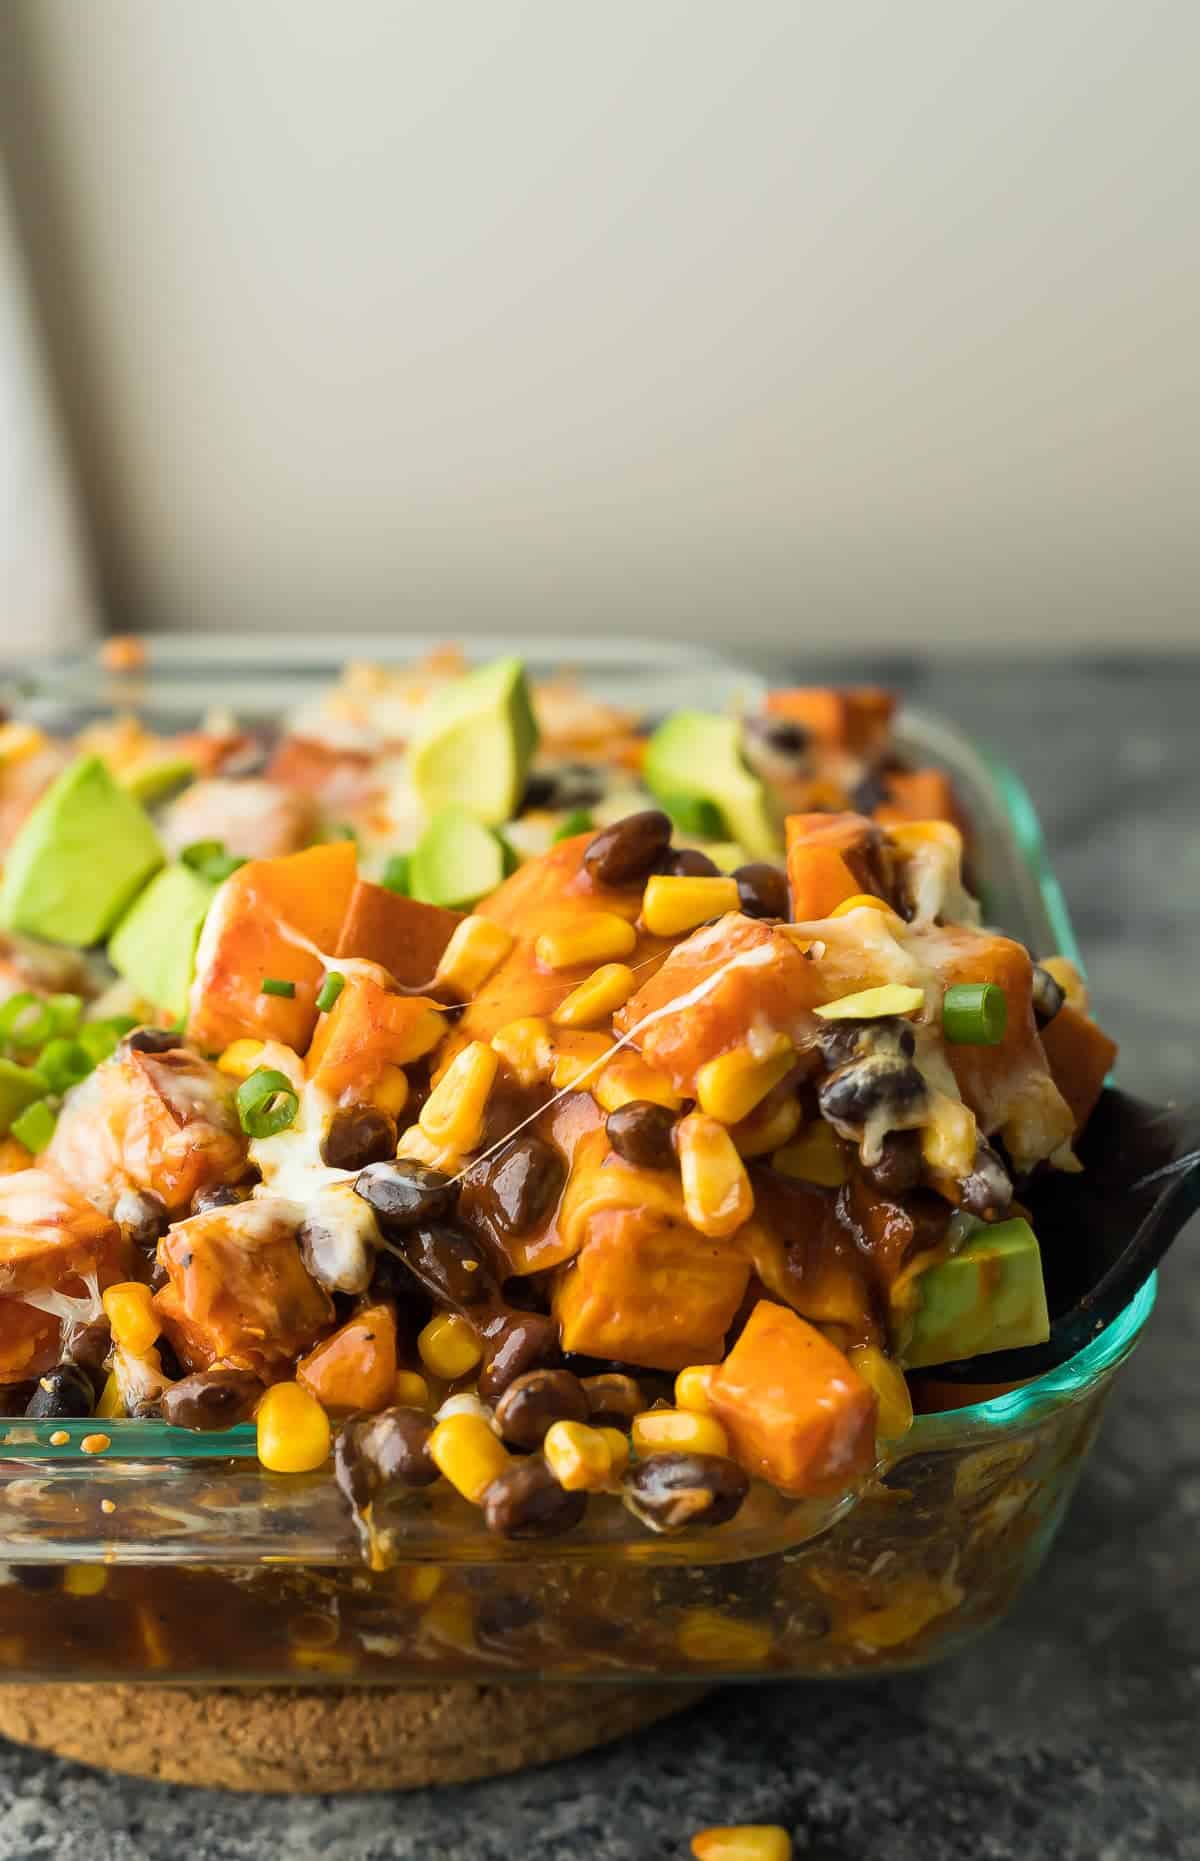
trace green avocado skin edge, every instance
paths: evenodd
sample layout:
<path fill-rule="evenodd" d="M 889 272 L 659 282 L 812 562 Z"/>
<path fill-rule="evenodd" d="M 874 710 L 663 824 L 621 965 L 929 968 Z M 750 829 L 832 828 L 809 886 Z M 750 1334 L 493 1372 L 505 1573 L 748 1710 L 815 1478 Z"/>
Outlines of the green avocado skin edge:
<path fill-rule="evenodd" d="M 0 890 L 0 925 L 49 941 L 86 948 L 102 941 L 164 860 L 163 850 L 144 807 L 116 783 L 98 755 L 78 758 L 56 779 L 31 812 L 10 849 Z"/>

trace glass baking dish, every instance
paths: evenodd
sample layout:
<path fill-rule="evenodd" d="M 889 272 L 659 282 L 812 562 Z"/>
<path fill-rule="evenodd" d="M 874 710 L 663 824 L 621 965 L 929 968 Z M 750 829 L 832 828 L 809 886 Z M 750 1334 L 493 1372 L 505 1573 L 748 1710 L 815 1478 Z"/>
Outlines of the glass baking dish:
<path fill-rule="evenodd" d="M 0 1421 L 0 1669 L 8 1680 L 429 1684 L 444 1680 L 696 1678 L 876 1671 L 921 1665 L 950 1651 L 1001 1615 L 1044 1555 L 1061 1520 L 1117 1371 L 1133 1349 L 1155 1301 L 1152 1280 L 1114 1324 L 1065 1367 L 1022 1388 L 922 1416 L 864 1492 L 834 1501 L 790 1501 L 760 1486 L 729 1525 L 689 1536 L 649 1536 L 614 1500 L 591 1504 L 584 1527 L 546 1547 L 508 1544 L 484 1533 L 475 1509 L 438 1486 L 385 1512 L 383 1568 L 368 1569 L 331 1473 L 273 1475 L 260 1466 L 250 1425 L 206 1437 L 147 1420 Z M 278 642 L 148 638 L 142 666 L 112 673 L 93 655 L 57 661 L 22 679 L 12 701 L 44 725 L 67 730 L 114 710 L 137 709 L 159 728 L 182 727 L 218 704 L 248 721 L 271 722 L 334 680 L 345 657 L 401 664 L 436 643 L 415 638 L 349 639 L 336 658 L 319 642 L 288 642 L 289 665 L 277 666 Z M 988 916 L 1041 953 L 1075 953 L 1069 919 L 1046 859 L 1035 814 L 1020 781 L 940 720 L 905 711 L 896 733 L 900 754 L 949 769 L 970 820 L 974 877 Z M 733 664 L 685 649 L 611 640 L 583 653 L 562 641 L 464 641 L 470 658 L 518 651 L 538 677 L 567 668 L 601 696 L 653 715 L 681 705 L 753 705 L 763 682 Z"/>

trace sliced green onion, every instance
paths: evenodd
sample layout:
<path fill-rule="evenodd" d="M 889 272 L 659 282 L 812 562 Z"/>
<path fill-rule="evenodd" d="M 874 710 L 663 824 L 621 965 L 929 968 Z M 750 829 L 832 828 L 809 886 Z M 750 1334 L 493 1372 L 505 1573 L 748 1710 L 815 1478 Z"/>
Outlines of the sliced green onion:
<path fill-rule="evenodd" d="M 340 973 L 331 971 L 326 974 L 316 996 L 316 1006 L 320 1012 L 327 1012 L 331 1010 L 345 987 L 345 977 Z"/>
<path fill-rule="evenodd" d="M 54 1016 L 49 1004 L 42 998 L 28 991 L 21 991 L 8 998 L 0 1009 L 0 1040 L 22 1049 L 40 1048 L 55 1032 Z"/>
<path fill-rule="evenodd" d="M 35 1154 L 45 1149 L 53 1136 L 57 1120 L 56 1113 L 45 1099 L 39 1099 L 28 1106 L 13 1120 L 9 1132 Z"/>
<path fill-rule="evenodd" d="M 382 885 L 387 889 L 400 895 L 410 895 L 411 856 L 405 853 L 392 855 L 387 861 L 382 876 Z"/>
<path fill-rule="evenodd" d="M 68 993 L 50 995 L 47 1003 L 54 1020 L 54 1031 L 56 1035 L 71 1037 L 77 1032 L 83 1013 L 84 1005 L 83 998 L 77 994 Z"/>
<path fill-rule="evenodd" d="M 720 839 L 725 833 L 725 823 L 720 809 L 707 797 L 686 793 L 674 793 L 662 798 L 662 808 L 682 832 L 710 839 Z"/>
<path fill-rule="evenodd" d="M 295 982 L 291 980 L 271 977 L 265 977 L 261 984 L 261 993 L 271 996 L 291 999 L 296 995 Z"/>
<path fill-rule="evenodd" d="M 56 1094 L 65 1093 L 72 1086 L 79 1083 L 93 1071 L 96 1061 L 81 1042 L 56 1037 L 45 1044 L 38 1058 L 36 1071 L 44 1078 L 49 1089 Z"/>
<path fill-rule="evenodd" d="M 237 1089 L 236 1102 L 241 1124 L 248 1136 L 255 1139 L 267 1138 L 277 1134 L 292 1124 L 299 1109 L 299 1096 L 285 1073 L 272 1069 L 258 1069 L 247 1077 Z"/>
<path fill-rule="evenodd" d="M 594 819 L 590 811 L 585 809 L 576 809 L 567 814 L 554 832 L 553 839 L 555 843 L 594 829 Z"/>
<path fill-rule="evenodd" d="M 1008 1008 L 1005 990 L 1000 985 L 989 983 L 960 983 L 948 986 L 943 997 L 942 1014 L 943 1031 L 947 1040 L 953 1044 L 996 1045 L 1003 1041 L 1006 1029 Z"/>
<path fill-rule="evenodd" d="M 181 861 L 200 876 L 214 884 L 219 884 L 246 863 L 245 859 L 229 853 L 223 842 L 216 840 L 205 840 L 191 843 L 181 850 L 180 857 Z"/>

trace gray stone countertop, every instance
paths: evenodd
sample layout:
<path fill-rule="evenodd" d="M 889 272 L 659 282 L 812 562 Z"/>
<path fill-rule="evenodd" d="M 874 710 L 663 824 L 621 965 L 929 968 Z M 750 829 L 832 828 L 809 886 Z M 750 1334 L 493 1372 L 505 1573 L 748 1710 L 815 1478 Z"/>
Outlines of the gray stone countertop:
<path fill-rule="evenodd" d="M 0 1856 L 12 1861 L 258 1861 L 277 1855 L 371 1861 L 661 1861 L 687 1856 L 689 1834 L 711 1822 L 780 1821 L 794 1831 L 798 1861 L 1143 1861 L 1200 1858 L 1200 1266 L 1196 1223 L 1166 1272 L 1151 1332 L 1124 1377 L 1073 1509 L 1043 1574 L 1003 1626 L 950 1663 L 921 1674 L 875 1682 L 731 1689 L 684 1715 L 592 1756 L 489 1784 L 403 1795 L 307 1799 L 247 1798 L 138 1783 L 0 1744 Z M 1150 1098 L 1197 1096 L 1200 1020 L 1195 924 L 1200 901 L 1200 658 L 1189 661 L 871 666 L 868 675 L 892 680 L 1006 755 L 1025 775 L 1040 810 L 1105 1022 L 1122 1042 L 1122 1080 Z"/>

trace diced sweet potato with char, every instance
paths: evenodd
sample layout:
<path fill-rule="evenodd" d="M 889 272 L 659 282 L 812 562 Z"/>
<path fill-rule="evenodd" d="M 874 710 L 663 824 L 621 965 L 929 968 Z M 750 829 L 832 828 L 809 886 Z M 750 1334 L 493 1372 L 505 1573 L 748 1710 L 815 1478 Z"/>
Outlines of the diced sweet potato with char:
<path fill-rule="evenodd" d="M 429 988 L 440 959 L 463 914 L 405 897 L 368 881 L 358 880 L 354 887 L 336 948 L 336 956 L 364 959 L 380 966 L 403 988 Z"/>
<path fill-rule="evenodd" d="M 248 859 L 268 859 L 298 851 L 311 837 L 316 824 L 316 810 L 310 797 L 263 779 L 214 777 L 193 783 L 168 808 L 163 825 L 163 842 L 174 856 L 194 842 L 219 839 L 232 854 Z"/>
<path fill-rule="evenodd" d="M 159 1055 L 125 1050 L 104 1063 L 68 1095 L 46 1156 L 52 1167 L 110 1216 L 125 1190 L 154 1191 L 172 1215 L 186 1209 L 198 1188 L 238 1179 L 246 1167 L 247 1145 L 234 1105 L 235 1082 L 207 1062 L 182 1048 Z"/>
<path fill-rule="evenodd" d="M 889 849 L 879 827 L 866 816 L 854 813 L 818 813 L 788 815 L 785 822 L 788 878 L 793 920 L 804 922 L 827 917 L 840 904 L 857 893 L 877 895 L 891 903 L 892 880 Z"/>
<path fill-rule="evenodd" d="M 1066 1101 L 1074 1118 L 1076 1134 L 1083 1129 L 1095 1108 L 1106 1079 L 1117 1057 L 1118 1047 L 1090 1018 L 1067 1003 L 1041 1032 L 1041 1041 L 1055 1085 Z"/>
<path fill-rule="evenodd" d="M 961 820 L 950 776 L 940 769 L 929 767 L 912 770 L 889 771 L 885 779 L 886 797 L 874 811 L 874 819 L 884 826 L 900 822 L 940 820 L 959 825 Z"/>
<path fill-rule="evenodd" d="M 709 1400 L 728 1433 L 736 1456 L 748 1473 L 764 1478 L 792 1496 L 812 1496 L 840 1493 L 869 1472 L 875 1460 L 876 1395 L 853 1369 L 845 1356 L 809 1323 L 788 1308 L 763 1299 L 755 1307 L 734 1348 L 709 1379 Z"/>
<path fill-rule="evenodd" d="M 299 1214 L 296 1204 L 264 1198 L 207 1211 L 177 1225 L 159 1242 L 158 1261 L 168 1275 L 168 1283 L 155 1297 L 155 1307 L 168 1337 L 186 1368 L 201 1371 L 217 1361 L 250 1370 L 270 1382 L 288 1374 L 296 1356 L 309 1350 L 332 1324 L 335 1313 L 329 1297 L 304 1268 L 296 1237 Z"/>
<path fill-rule="evenodd" d="M 250 861 L 221 885 L 202 931 L 192 991 L 187 1036 L 202 1048 L 218 1052 L 239 1038 L 273 1039 L 302 1053 L 307 1047 L 316 1019 L 315 996 L 339 938 L 356 877 L 356 854 L 353 844 L 344 840 L 275 859 Z M 293 981 L 296 990 L 293 998 L 262 993 L 262 981 L 268 977 Z"/>
<path fill-rule="evenodd" d="M 772 691 L 768 694 L 766 708 L 768 715 L 787 718 L 801 724 L 816 744 L 823 748 L 835 748 L 866 756 L 879 752 L 885 744 L 896 701 L 894 695 L 884 689 L 872 687 L 854 687 L 842 689 L 797 687 Z"/>
<path fill-rule="evenodd" d="M 769 1169 L 754 1169 L 755 1214 L 738 1238 L 751 1257 L 755 1271 L 772 1297 L 784 1301 L 811 1323 L 839 1326 L 848 1344 L 879 1342 L 882 1332 L 872 1282 L 872 1265 L 838 1217 L 837 1192 L 780 1176 Z"/>
<path fill-rule="evenodd" d="M 435 1047 L 446 1027 L 436 1005 L 425 997 L 403 995 L 387 989 L 367 975 L 351 973 L 331 1012 L 321 1016 L 307 1056 L 306 1069 L 312 1083 L 334 1100 L 348 1098 L 366 1102 L 386 1067 L 407 1065 Z"/>
<path fill-rule="evenodd" d="M 79 1300 L 78 1318 L 83 1321 L 97 1313 L 87 1310 L 93 1286 L 98 1290 L 129 1276 L 129 1249 L 118 1226 L 49 1168 L 37 1167 L 0 1177 L 0 1383 L 19 1381 L 42 1373 L 59 1359 L 63 1320 L 71 1311 L 68 1301 Z M 64 1310 L 53 1313 L 24 1302 L 29 1294 L 61 1298 Z"/>
<path fill-rule="evenodd" d="M 587 1241 L 578 1256 L 562 1273 L 552 1305 L 562 1329 L 563 1349 L 671 1371 L 718 1358 L 749 1279 L 749 1264 L 741 1252 L 727 1241 L 707 1241 L 690 1228 L 632 1208 L 605 1208 L 590 1216 Z"/>
<path fill-rule="evenodd" d="M 332 1416 L 341 1417 L 360 1411 L 375 1412 L 392 1403 L 397 1367 L 397 1343 L 395 1317 L 390 1306 L 378 1304 L 360 1310 L 299 1362 L 296 1379 Z"/>

